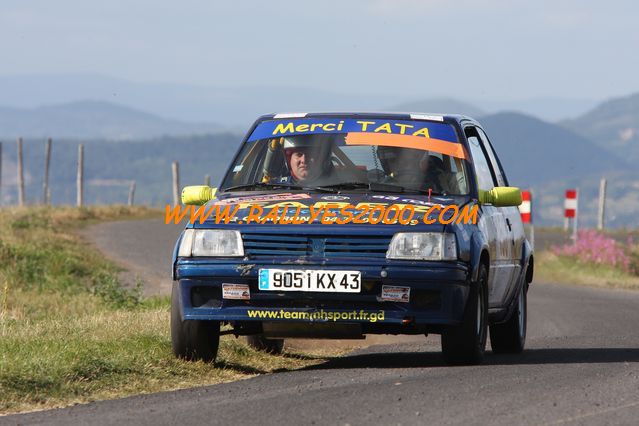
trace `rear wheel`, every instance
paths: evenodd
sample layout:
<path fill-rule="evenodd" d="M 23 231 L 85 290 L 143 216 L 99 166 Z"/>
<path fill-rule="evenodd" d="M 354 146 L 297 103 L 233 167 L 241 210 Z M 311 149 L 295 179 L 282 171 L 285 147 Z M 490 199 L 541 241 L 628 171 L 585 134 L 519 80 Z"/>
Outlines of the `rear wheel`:
<path fill-rule="evenodd" d="M 210 362 L 215 360 L 218 351 L 220 335 L 220 321 L 192 320 L 182 320 L 180 309 L 178 282 L 174 282 L 172 290 L 171 307 L 171 335 L 173 352 L 176 357 L 192 361 L 199 360 Z"/>
<path fill-rule="evenodd" d="M 488 272 L 486 266 L 482 264 L 478 272 L 478 280 L 471 287 L 464 314 L 462 324 L 444 330 L 441 336 L 442 352 L 447 363 L 454 365 L 470 365 L 482 363 L 485 350 L 488 330 L 487 326 L 488 312 L 487 282 Z"/>
<path fill-rule="evenodd" d="M 527 294 L 528 284 L 524 282 L 519 291 L 515 309 L 510 318 L 507 322 L 500 324 L 494 324 L 490 326 L 490 331 L 491 345 L 493 353 L 521 353 L 525 345 L 527 325 Z"/>
<path fill-rule="evenodd" d="M 247 344 L 257 350 L 258 350 L 273 354 L 280 354 L 283 352 L 284 344 L 284 339 L 271 339 L 267 338 L 260 334 L 258 335 L 253 335 L 247 336 Z"/>

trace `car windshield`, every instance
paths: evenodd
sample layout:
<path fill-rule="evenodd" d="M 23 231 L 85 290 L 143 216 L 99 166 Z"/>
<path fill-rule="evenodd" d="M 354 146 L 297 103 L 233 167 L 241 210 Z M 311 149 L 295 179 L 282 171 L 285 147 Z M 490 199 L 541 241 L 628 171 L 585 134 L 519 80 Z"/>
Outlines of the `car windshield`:
<path fill-rule="evenodd" d="M 443 123 L 412 120 L 399 120 L 323 118 L 315 119 L 273 120 L 261 122 L 248 138 L 223 182 L 220 191 L 241 190 L 281 190 L 281 188 L 326 191 L 333 190 L 431 193 L 452 195 L 469 193 L 464 165 L 465 151 L 457 139 L 456 133 L 451 125 Z"/>

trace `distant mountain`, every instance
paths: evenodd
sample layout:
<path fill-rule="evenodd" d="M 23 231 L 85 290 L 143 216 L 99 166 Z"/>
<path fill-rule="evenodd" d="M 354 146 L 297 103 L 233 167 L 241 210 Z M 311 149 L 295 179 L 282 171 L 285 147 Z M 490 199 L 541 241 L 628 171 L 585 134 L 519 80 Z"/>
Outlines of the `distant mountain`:
<path fill-rule="evenodd" d="M 631 161 L 639 161 L 639 92 L 630 96 L 608 100 L 581 116 L 571 120 L 567 120 L 561 123 L 565 127 L 588 138 L 607 151 L 616 153 Z"/>
<path fill-rule="evenodd" d="M 545 121 L 555 122 L 580 115 L 594 107 L 598 102 L 591 99 L 581 99 L 554 97 L 539 97 L 525 99 L 496 101 L 483 99 L 479 101 L 473 101 L 485 109 L 492 112 L 503 111 L 515 111 L 534 116 Z"/>
<path fill-rule="evenodd" d="M 390 111 L 405 112 L 420 112 L 443 113 L 451 113 L 468 115 L 475 118 L 485 114 L 485 112 L 478 108 L 470 104 L 450 98 L 434 98 L 430 99 L 402 103 L 386 109 Z"/>
<path fill-rule="evenodd" d="M 560 126 L 518 113 L 500 113 L 480 118 L 503 164 L 511 185 L 533 190 L 533 212 L 535 224 L 560 227 L 563 222 L 563 206 L 565 189 L 579 188 L 579 226 L 596 227 L 599 180 L 604 177 L 608 180 L 606 222 L 609 227 L 639 227 L 639 217 L 635 216 L 639 208 L 639 170 L 624 158 L 602 148 L 589 139 Z"/>
<path fill-rule="evenodd" d="M 183 83 L 139 82 L 93 74 L 35 74 L 31 75 L 0 75 L 0 105 L 15 108 L 36 108 L 42 105 L 67 103 L 90 99 L 116 103 L 164 117 L 185 121 L 194 121 L 219 123 L 223 128 L 243 132 L 258 115 L 274 112 L 310 111 L 376 111 L 387 109 L 398 111 L 463 113 L 476 118 L 487 113 L 506 110 L 515 110 L 553 121 L 580 114 L 595 105 L 592 100 L 565 98 L 542 98 L 511 100 L 498 100 L 485 97 L 460 101 L 444 97 L 429 97 L 428 93 L 418 93 L 412 96 L 417 100 L 406 102 L 407 96 L 394 93 L 375 93 L 375 89 L 362 93 L 351 93 L 314 88 L 311 80 L 306 87 L 250 86 L 233 87 L 205 86 Z"/>
<path fill-rule="evenodd" d="M 474 100 L 470 102 L 449 98 L 432 98 L 423 100 L 401 103 L 386 109 L 393 111 L 410 112 L 436 112 L 457 113 L 476 118 L 489 114 L 494 114 L 501 111 L 515 111 L 527 115 L 532 115 L 546 121 L 556 121 L 580 114 L 592 108 L 597 102 L 585 99 L 559 98 L 537 98 L 514 100 L 505 100 L 499 101 L 487 99 Z"/>
<path fill-rule="evenodd" d="M 6 138 L 27 137 L 47 137 L 84 139 L 89 138 L 94 139 L 98 138 L 114 140 L 124 140 L 145 139 L 168 135 L 189 135 L 209 133 L 220 129 L 219 125 L 203 123 L 190 123 L 164 118 L 134 109 L 108 102 L 100 101 L 80 101 L 64 104 L 52 105 L 29 109 L 23 109 L 0 107 L 0 137 Z"/>
<path fill-rule="evenodd" d="M 226 129 L 245 131 L 258 115 L 275 112 L 357 110 L 378 110 L 380 105 L 389 105 L 405 99 L 400 95 L 354 94 L 300 87 L 255 86 L 227 87 L 202 86 L 187 84 L 134 82 L 100 75 L 73 74 L 45 75 L 0 76 L 0 105 L 24 108 L 34 108 L 44 104 L 67 103 L 85 99 L 93 99 L 117 103 L 164 117 L 169 117 L 185 121 L 198 121 L 218 123 Z M 311 88 L 314 82 L 308 81 Z"/>
<path fill-rule="evenodd" d="M 635 171 L 621 171 L 611 170 L 600 173 L 594 173 L 588 176 L 573 177 L 569 176 L 530 187 L 533 191 L 534 219 L 535 223 L 542 225 L 559 226 L 563 223 L 563 207 L 565 190 L 571 188 L 579 188 L 579 226 L 593 228 L 597 225 L 598 202 L 598 194 L 601 178 L 607 179 L 605 222 L 607 227 L 616 228 L 622 227 L 631 228 L 639 228 L 639 217 L 636 213 L 639 209 L 639 173 Z"/>
<path fill-rule="evenodd" d="M 484 126 L 505 168 L 511 184 L 525 187 L 553 180 L 574 178 L 578 179 L 587 176 L 597 176 L 605 171 L 630 169 L 630 165 L 619 157 L 601 148 L 588 139 L 558 125 L 552 124 L 520 113 L 506 112 L 481 117 L 480 121 Z"/>

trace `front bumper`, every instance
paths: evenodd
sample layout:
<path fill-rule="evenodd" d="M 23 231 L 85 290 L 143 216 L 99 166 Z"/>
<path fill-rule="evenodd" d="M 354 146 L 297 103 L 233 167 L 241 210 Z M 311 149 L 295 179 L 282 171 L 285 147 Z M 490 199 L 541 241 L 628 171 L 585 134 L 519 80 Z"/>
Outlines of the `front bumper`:
<path fill-rule="evenodd" d="M 454 325 L 461 321 L 468 293 L 470 278 L 470 268 L 462 262 L 399 262 L 374 265 L 356 262 L 334 264 L 310 263 L 300 264 L 282 263 L 278 264 L 257 262 L 208 260 L 200 259 L 179 259 L 176 265 L 181 311 L 183 320 L 247 321 L 337 323 L 356 323 L 365 324 L 370 328 L 380 324 L 411 325 Z M 357 294 L 259 291 L 258 286 L 258 272 L 260 268 L 344 270 L 359 270 L 362 274 L 362 292 Z M 406 303 L 384 301 L 380 299 L 382 284 L 411 287 L 410 302 Z M 250 287 L 251 300 L 228 300 L 222 298 L 222 283 L 245 284 Z"/>

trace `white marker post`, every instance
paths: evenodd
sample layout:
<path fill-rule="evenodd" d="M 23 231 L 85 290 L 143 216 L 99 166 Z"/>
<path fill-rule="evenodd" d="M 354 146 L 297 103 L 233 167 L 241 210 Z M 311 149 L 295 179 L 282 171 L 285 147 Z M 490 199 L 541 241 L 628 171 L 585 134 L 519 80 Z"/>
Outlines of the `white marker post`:
<path fill-rule="evenodd" d="M 532 191 L 525 190 L 521 191 L 522 195 L 522 203 L 518 206 L 524 226 L 528 225 L 529 231 L 529 240 L 532 247 L 534 250 L 534 227 L 532 219 Z"/>
<path fill-rule="evenodd" d="M 572 238 L 576 244 L 577 238 L 577 227 L 578 205 L 578 188 L 576 189 L 570 189 L 566 190 L 565 201 L 564 205 L 565 209 L 564 215 L 566 223 L 571 219 L 573 219 L 573 234 Z M 565 226 L 566 231 L 568 226 Z"/>
<path fill-rule="evenodd" d="M 576 188 L 576 196 L 575 211 L 575 215 L 573 223 L 573 239 L 575 244 L 577 243 L 578 233 L 578 206 L 579 188 Z"/>

